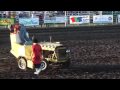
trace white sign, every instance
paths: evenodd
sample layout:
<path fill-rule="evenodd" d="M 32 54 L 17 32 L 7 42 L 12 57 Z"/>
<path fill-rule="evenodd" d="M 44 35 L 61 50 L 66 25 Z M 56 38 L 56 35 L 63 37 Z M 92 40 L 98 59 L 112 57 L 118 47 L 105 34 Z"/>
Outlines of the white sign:
<path fill-rule="evenodd" d="M 70 24 L 79 24 L 90 23 L 90 16 L 88 15 L 81 15 L 79 16 L 70 16 L 69 21 L 70 19 Z"/>
<path fill-rule="evenodd" d="M 65 23 L 65 17 L 56 17 L 56 23 Z"/>
<path fill-rule="evenodd" d="M 120 15 L 118 15 L 118 23 L 120 23 Z"/>
<path fill-rule="evenodd" d="M 96 15 L 94 16 L 93 17 L 93 23 L 113 23 L 113 15 Z"/>

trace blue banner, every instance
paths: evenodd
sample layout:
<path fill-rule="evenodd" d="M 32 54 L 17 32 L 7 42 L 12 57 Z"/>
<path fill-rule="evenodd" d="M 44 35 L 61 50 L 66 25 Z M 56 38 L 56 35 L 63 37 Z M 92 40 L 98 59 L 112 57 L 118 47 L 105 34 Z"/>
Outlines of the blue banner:
<path fill-rule="evenodd" d="M 62 17 L 45 17 L 44 19 L 44 23 L 65 23 L 65 17 L 64 16 Z"/>
<path fill-rule="evenodd" d="M 24 24 L 26 26 L 32 26 L 39 25 L 39 18 L 20 18 L 19 21 L 20 24 Z"/>

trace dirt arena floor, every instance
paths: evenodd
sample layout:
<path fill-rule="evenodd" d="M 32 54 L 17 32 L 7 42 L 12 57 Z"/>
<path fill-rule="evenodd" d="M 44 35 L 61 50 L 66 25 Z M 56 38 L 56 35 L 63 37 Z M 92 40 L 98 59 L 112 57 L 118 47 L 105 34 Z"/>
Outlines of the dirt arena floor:
<path fill-rule="evenodd" d="M 17 64 L 16 59 L 10 52 L 10 41 L 9 34 L 7 33 L 0 33 L 1 40 L 0 41 L 0 79 L 120 79 L 120 36 L 119 34 L 120 30 L 118 27 L 116 31 L 116 32 L 111 30 L 111 33 L 109 30 L 109 33 L 105 32 L 106 33 L 100 32 L 96 32 L 90 33 L 86 32 L 81 34 L 81 32 L 74 34 L 73 33 L 70 39 L 71 32 L 69 36 L 67 32 L 66 33 L 67 34 L 65 37 L 65 33 L 62 32 L 62 35 L 61 33 L 57 33 L 57 35 L 53 32 L 51 33 L 53 34 L 48 33 L 48 35 L 50 35 L 54 34 L 53 35 L 54 38 L 56 35 L 56 40 L 54 39 L 56 41 L 60 40 L 59 41 L 68 47 L 71 51 L 70 58 L 71 56 L 71 65 L 67 68 L 60 68 L 54 65 L 50 65 L 50 67 L 45 71 L 41 72 L 39 76 L 35 76 L 33 73 L 33 70 L 29 69 L 27 71 L 23 71 L 18 68 Z M 37 37 L 44 40 L 44 38 L 46 39 L 44 35 L 47 35 L 46 33 L 36 33 Z M 30 33 L 31 36 L 34 33 Z M 64 38 L 69 38 L 67 39 L 62 39 Z M 86 36 L 87 34 L 88 36 L 88 37 Z M 79 39 L 74 39 L 77 38 Z"/>

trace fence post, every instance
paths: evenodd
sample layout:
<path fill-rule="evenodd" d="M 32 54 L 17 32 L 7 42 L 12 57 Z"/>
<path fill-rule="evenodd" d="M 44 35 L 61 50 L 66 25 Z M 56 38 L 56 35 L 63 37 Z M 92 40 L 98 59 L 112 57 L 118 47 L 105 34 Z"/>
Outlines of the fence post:
<path fill-rule="evenodd" d="M 89 10 L 89 27 L 91 23 L 91 12 Z"/>
<path fill-rule="evenodd" d="M 113 19 L 113 23 L 111 24 L 114 24 L 114 14 L 112 10 Z"/>
<path fill-rule="evenodd" d="M 66 15 L 67 17 L 66 13 L 67 13 L 65 10 L 65 28 L 67 25 L 67 20 Z"/>
<path fill-rule="evenodd" d="M 118 15 L 116 15 L 116 25 L 118 22 Z"/>

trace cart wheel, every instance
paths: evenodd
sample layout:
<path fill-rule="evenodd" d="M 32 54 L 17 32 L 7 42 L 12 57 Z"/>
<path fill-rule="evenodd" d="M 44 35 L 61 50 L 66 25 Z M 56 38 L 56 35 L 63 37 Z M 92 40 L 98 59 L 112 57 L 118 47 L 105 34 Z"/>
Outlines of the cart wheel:
<path fill-rule="evenodd" d="M 18 67 L 23 70 L 26 70 L 27 68 L 27 63 L 25 59 L 23 58 L 19 58 L 18 63 Z"/>
<path fill-rule="evenodd" d="M 47 60 L 43 60 L 42 62 L 41 60 L 41 66 L 40 67 L 42 71 L 46 70 L 48 68 L 48 64 Z"/>

